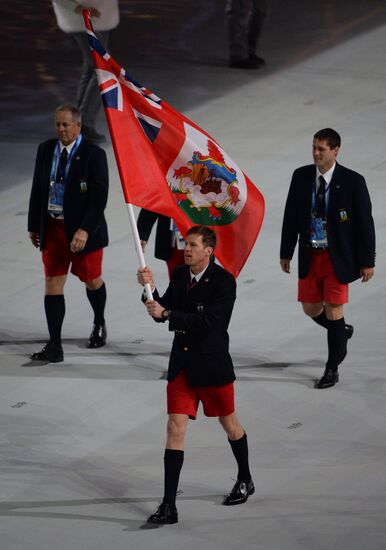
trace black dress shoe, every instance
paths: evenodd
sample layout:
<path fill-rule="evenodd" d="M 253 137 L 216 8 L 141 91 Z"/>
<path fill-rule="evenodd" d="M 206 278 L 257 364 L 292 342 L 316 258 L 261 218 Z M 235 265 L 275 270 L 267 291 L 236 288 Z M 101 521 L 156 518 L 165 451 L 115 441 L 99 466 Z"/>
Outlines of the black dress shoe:
<path fill-rule="evenodd" d="M 147 522 L 157 524 L 174 524 L 178 522 L 178 515 L 176 507 L 165 502 L 162 502 L 160 506 L 156 510 L 155 512 L 148 517 Z"/>
<path fill-rule="evenodd" d="M 243 59 L 235 58 L 231 58 L 229 62 L 229 66 L 232 68 L 249 69 L 255 69 L 259 68 L 262 64 L 259 60 L 253 57 L 250 57 L 246 58 L 241 58 Z"/>
<path fill-rule="evenodd" d="M 106 325 L 98 325 L 94 324 L 92 331 L 90 335 L 89 340 L 87 346 L 89 348 L 98 348 L 103 346 L 106 344 L 106 340 L 107 334 Z"/>
<path fill-rule="evenodd" d="M 252 479 L 247 483 L 238 480 L 231 491 L 230 494 L 225 497 L 223 501 L 223 505 L 237 505 L 246 502 L 249 496 L 254 494 L 255 488 Z"/>
<path fill-rule="evenodd" d="M 258 66 L 262 66 L 266 64 L 264 59 L 261 57 L 255 54 L 251 54 L 250 56 L 249 54 L 249 58 L 254 60 L 260 65 Z"/>
<path fill-rule="evenodd" d="M 48 342 L 42 349 L 41 351 L 33 353 L 30 358 L 33 360 L 52 362 L 55 363 L 62 362 L 64 358 L 63 355 L 63 349 L 61 345 L 57 345 L 52 342 Z"/>
<path fill-rule="evenodd" d="M 327 368 L 324 373 L 322 377 L 319 381 L 316 382 L 315 387 L 315 388 L 319 389 L 323 389 L 331 387 L 335 385 L 339 380 L 339 376 L 338 372 L 331 369 Z"/>

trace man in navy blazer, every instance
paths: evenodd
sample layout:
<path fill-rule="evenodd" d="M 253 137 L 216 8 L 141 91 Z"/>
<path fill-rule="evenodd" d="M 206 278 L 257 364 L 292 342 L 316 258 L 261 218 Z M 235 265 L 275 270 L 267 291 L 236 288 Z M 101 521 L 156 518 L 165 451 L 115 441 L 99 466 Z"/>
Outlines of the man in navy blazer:
<path fill-rule="evenodd" d="M 235 376 L 232 360 L 229 353 L 229 341 L 228 328 L 236 295 L 236 283 L 234 277 L 214 262 L 213 253 L 216 243 L 216 235 L 211 229 L 204 226 L 194 226 L 188 231 L 185 244 L 185 265 L 175 269 L 166 293 L 160 297 L 155 287 L 151 270 L 147 267 L 138 271 L 138 281 L 143 285 L 149 282 L 153 291 L 153 300 L 145 302 L 148 312 L 156 322 L 168 322 L 169 330 L 175 332 L 168 370 L 167 400 L 168 412 L 167 440 L 164 458 L 165 472 L 165 491 L 162 503 L 148 519 L 149 523 L 177 523 L 178 517 L 175 503 L 179 478 L 184 456 L 184 441 L 189 419 L 195 419 L 199 402 L 203 403 L 204 415 L 211 417 L 217 417 L 226 433 L 238 466 L 237 483 L 223 501 L 223 505 L 237 505 L 245 502 L 255 491 L 249 468 L 247 436 L 235 413 L 233 384 Z"/>
<path fill-rule="evenodd" d="M 85 283 L 87 296 L 94 312 L 94 324 L 88 343 L 89 349 L 103 346 L 106 341 L 106 329 L 104 315 L 106 296 L 105 284 L 101 276 L 102 266 L 103 248 L 108 245 L 108 235 L 106 221 L 104 215 L 108 192 L 108 171 L 106 155 L 102 149 L 84 140 L 81 133 L 81 116 L 79 110 L 71 105 L 62 105 L 56 109 L 55 116 L 56 131 L 58 139 L 52 139 L 40 144 L 37 154 L 29 205 L 28 222 L 29 236 L 33 245 L 41 250 L 45 273 L 45 295 L 44 304 L 50 339 L 46 346 L 40 351 L 33 354 L 31 359 L 52 362 L 63 362 L 63 352 L 61 339 L 61 330 L 65 312 L 64 287 L 69 269 Z"/>
<path fill-rule="evenodd" d="M 302 304 L 304 312 L 320 325 L 327 329 L 328 357 L 324 373 L 315 388 L 322 389 L 335 385 L 339 381 L 338 367 L 347 354 L 347 342 L 353 333 L 353 327 L 345 323 L 343 305 L 348 302 L 348 284 L 359 278 L 364 282 L 370 281 L 374 273 L 375 257 L 375 234 L 371 203 L 365 180 L 361 175 L 336 163 L 341 141 L 339 134 L 333 129 L 327 128 L 315 133 L 313 141 L 313 156 L 314 164 L 298 168 L 293 175 L 286 203 L 282 228 L 280 255 L 280 263 L 283 271 L 289 274 L 291 260 L 298 241 L 298 299 Z"/>

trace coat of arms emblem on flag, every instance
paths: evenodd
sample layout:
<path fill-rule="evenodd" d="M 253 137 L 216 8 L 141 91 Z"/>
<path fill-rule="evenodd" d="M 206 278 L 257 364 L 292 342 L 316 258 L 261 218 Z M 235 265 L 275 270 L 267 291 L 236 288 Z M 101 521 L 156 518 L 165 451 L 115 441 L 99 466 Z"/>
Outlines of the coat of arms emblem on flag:
<path fill-rule="evenodd" d="M 245 179 L 241 170 L 217 144 L 188 124 L 184 123 L 186 138 L 185 142 L 178 155 L 166 174 L 166 178 L 179 206 L 196 224 L 211 225 L 224 225 L 234 222 L 244 206 L 247 196 Z M 200 145 L 199 151 L 195 148 Z"/>

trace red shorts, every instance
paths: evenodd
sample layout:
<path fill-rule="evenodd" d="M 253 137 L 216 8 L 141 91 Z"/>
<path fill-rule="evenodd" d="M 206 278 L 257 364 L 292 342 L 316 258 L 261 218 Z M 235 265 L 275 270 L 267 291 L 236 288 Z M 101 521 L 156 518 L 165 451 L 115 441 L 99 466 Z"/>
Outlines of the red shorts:
<path fill-rule="evenodd" d="M 71 272 L 83 282 L 90 281 L 99 277 L 102 272 L 103 247 L 92 252 L 84 254 L 71 252 L 66 236 L 64 222 L 61 220 L 56 220 L 50 216 L 47 219 L 47 223 L 44 247 L 42 253 L 42 258 L 46 277 L 59 276 L 67 275 L 71 263 Z"/>
<path fill-rule="evenodd" d="M 305 303 L 315 303 L 322 302 L 334 304 L 343 304 L 348 303 L 348 284 L 344 284 L 339 282 L 335 275 L 328 250 L 313 250 L 310 269 L 307 277 L 298 281 L 298 301 Z"/>
<path fill-rule="evenodd" d="M 185 372 L 181 371 L 176 378 L 167 384 L 167 410 L 168 414 L 186 414 L 192 419 L 196 418 L 197 411 L 200 400 L 202 403 L 205 416 L 210 417 L 228 416 L 234 412 L 234 382 L 220 386 L 207 386 L 203 387 L 191 386 L 188 382 Z"/>

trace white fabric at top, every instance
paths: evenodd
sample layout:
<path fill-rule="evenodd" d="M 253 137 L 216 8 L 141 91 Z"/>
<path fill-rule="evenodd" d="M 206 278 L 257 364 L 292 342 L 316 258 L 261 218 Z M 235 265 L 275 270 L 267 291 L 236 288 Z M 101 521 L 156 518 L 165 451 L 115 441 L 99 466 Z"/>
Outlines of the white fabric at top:
<path fill-rule="evenodd" d="M 73 0 L 52 0 L 52 2 L 58 25 L 61 30 L 67 33 L 81 32 L 85 31 L 85 27 L 83 15 L 75 12 L 76 7 L 81 4 Z M 92 17 L 92 24 L 95 31 L 107 31 L 116 27 L 119 22 L 119 11 L 118 0 L 91 0 L 86 6 L 95 8 L 101 13 L 100 17 Z"/>

